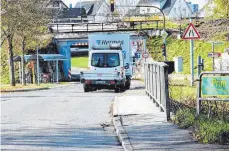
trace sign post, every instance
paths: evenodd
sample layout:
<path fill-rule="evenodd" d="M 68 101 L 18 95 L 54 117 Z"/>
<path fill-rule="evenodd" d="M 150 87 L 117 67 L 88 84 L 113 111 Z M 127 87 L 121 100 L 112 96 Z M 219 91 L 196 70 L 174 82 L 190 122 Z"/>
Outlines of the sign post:
<path fill-rule="evenodd" d="M 200 39 L 200 36 L 194 25 L 191 23 L 190 23 L 185 32 L 182 38 L 182 39 L 186 40 L 190 40 L 190 63 L 191 79 L 191 86 L 195 85 L 194 84 L 194 39 Z"/>
<path fill-rule="evenodd" d="M 142 57 L 146 59 L 147 58 L 149 57 L 149 54 L 146 50 L 142 55 Z"/>
<path fill-rule="evenodd" d="M 166 38 L 167 38 L 168 34 L 163 28 L 161 35 L 163 37 L 163 42 L 166 48 Z M 165 61 L 167 61 L 167 53 L 165 52 L 164 59 Z M 166 50 L 165 50 L 166 51 Z"/>
<path fill-rule="evenodd" d="M 191 71 L 190 69 L 191 77 L 191 86 L 195 85 L 194 84 L 194 40 L 191 39 L 190 42 L 190 63 L 191 67 L 190 65 L 191 69 L 190 67 Z"/>
<path fill-rule="evenodd" d="M 215 65 L 215 54 L 214 56 L 215 53 L 214 48 L 215 50 L 215 45 L 219 45 L 224 43 L 220 42 L 212 42 L 212 55 L 213 53 L 212 58 L 212 71 L 214 71 Z"/>

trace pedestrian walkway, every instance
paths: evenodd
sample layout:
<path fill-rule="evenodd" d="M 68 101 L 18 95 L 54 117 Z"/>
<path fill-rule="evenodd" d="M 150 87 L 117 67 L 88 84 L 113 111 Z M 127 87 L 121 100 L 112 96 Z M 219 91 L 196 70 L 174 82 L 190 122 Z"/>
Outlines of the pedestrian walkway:
<path fill-rule="evenodd" d="M 197 151 L 218 150 L 223 151 L 229 150 L 229 146 L 217 145 L 208 145 L 200 144 L 193 138 L 190 130 L 179 129 L 178 126 L 175 125 L 166 121 L 166 116 L 164 112 L 160 112 L 160 110 L 145 94 L 144 90 L 140 89 L 136 90 L 132 89 L 133 90 L 126 91 L 124 95 L 116 98 L 114 104 L 113 109 L 113 113 L 115 117 L 120 117 L 122 125 L 128 137 L 133 150 L 140 151 L 175 151 Z"/>

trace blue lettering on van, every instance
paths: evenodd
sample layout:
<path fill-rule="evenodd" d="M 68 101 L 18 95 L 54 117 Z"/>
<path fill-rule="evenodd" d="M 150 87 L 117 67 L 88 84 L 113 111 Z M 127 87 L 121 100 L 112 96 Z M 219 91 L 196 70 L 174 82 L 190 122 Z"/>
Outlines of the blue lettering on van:
<path fill-rule="evenodd" d="M 101 40 L 96 40 L 97 45 L 100 45 L 101 44 Z"/>
<path fill-rule="evenodd" d="M 97 45 L 104 45 L 115 44 L 119 44 L 123 45 L 124 44 L 124 40 L 96 40 Z"/>

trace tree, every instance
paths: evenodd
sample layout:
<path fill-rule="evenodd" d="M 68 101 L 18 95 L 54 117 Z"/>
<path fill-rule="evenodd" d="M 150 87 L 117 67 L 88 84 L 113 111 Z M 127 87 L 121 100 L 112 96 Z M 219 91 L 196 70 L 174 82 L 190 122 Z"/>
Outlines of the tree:
<path fill-rule="evenodd" d="M 28 1 L 23 1 L 23 3 L 21 3 L 21 13 L 23 19 L 22 21 L 23 23 L 19 28 L 17 32 L 18 36 L 19 34 L 21 38 L 22 54 L 22 61 L 21 59 L 22 65 L 22 84 L 25 85 L 25 78 L 24 55 L 26 47 L 26 45 L 28 41 L 28 39 L 33 40 L 38 42 L 41 38 L 42 36 L 41 35 L 45 34 L 47 32 L 46 25 L 48 24 L 50 17 L 48 14 L 47 10 L 45 9 L 44 5 L 37 5 L 37 3 L 42 4 L 43 4 L 43 0 L 32 0 Z"/>
<path fill-rule="evenodd" d="M 215 17 L 220 18 L 229 18 L 229 0 L 214 0 L 215 7 L 213 12 Z"/>
<path fill-rule="evenodd" d="M 15 34 L 15 32 L 19 22 L 18 12 L 19 8 L 17 4 L 18 4 L 18 1 L 14 0 L 9 1 L 5 0 L 3 0 L 2 3 L 1 15 L 2 17 L 2 24 L 1 28 L 4 35 L 4 37 L 6 37 L 8 45 L 9 61 L 9 66 L 10 84 L 13 86 L 15 86 L 15 79 L 14 70 L 13 53 L 13 38 Z"/>
<path fill-rule="evenodd" d="M 13 52 L 13 42 L 15 35 L 20 35 L 22 38 L 22 54 L 24 53 L 26 42 L 26 38 L 32 36 L 36 36 L 38 32 L 39 33 L 45 32 L 43 27 L 47 24 L 48 18 L 45 7 L 47 2 L 43 0 L 2 0 L 2 7 L 1 11 L 2 19 L 2 24 L 1 28 L 3 32 L 3 36 L 7 39 L 8 46 L 9 60 L 9 65 L 10 85 L 15 86 L 14 64 L 13 57 L 14 53 Z"/>

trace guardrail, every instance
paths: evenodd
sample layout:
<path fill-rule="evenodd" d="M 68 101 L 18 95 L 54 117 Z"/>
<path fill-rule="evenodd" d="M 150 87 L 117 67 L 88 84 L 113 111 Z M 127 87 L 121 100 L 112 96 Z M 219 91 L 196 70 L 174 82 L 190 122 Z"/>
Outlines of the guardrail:
<path fill-rule="evenodd" d="M 156 102 L 157 107 L 161 107 L 160 108 L 161 111 L 166 113 L 167 120 L 170 120 L 170 100 L 169 96 L 168 79 L 168 70 L 169 66 L 166 64 L 162 62 L 154 62 L 152 63 L 147 63 L 144 65 L 145 77 L 145 82 L 146 94 L 152 99 L 155 104 Z"/>

